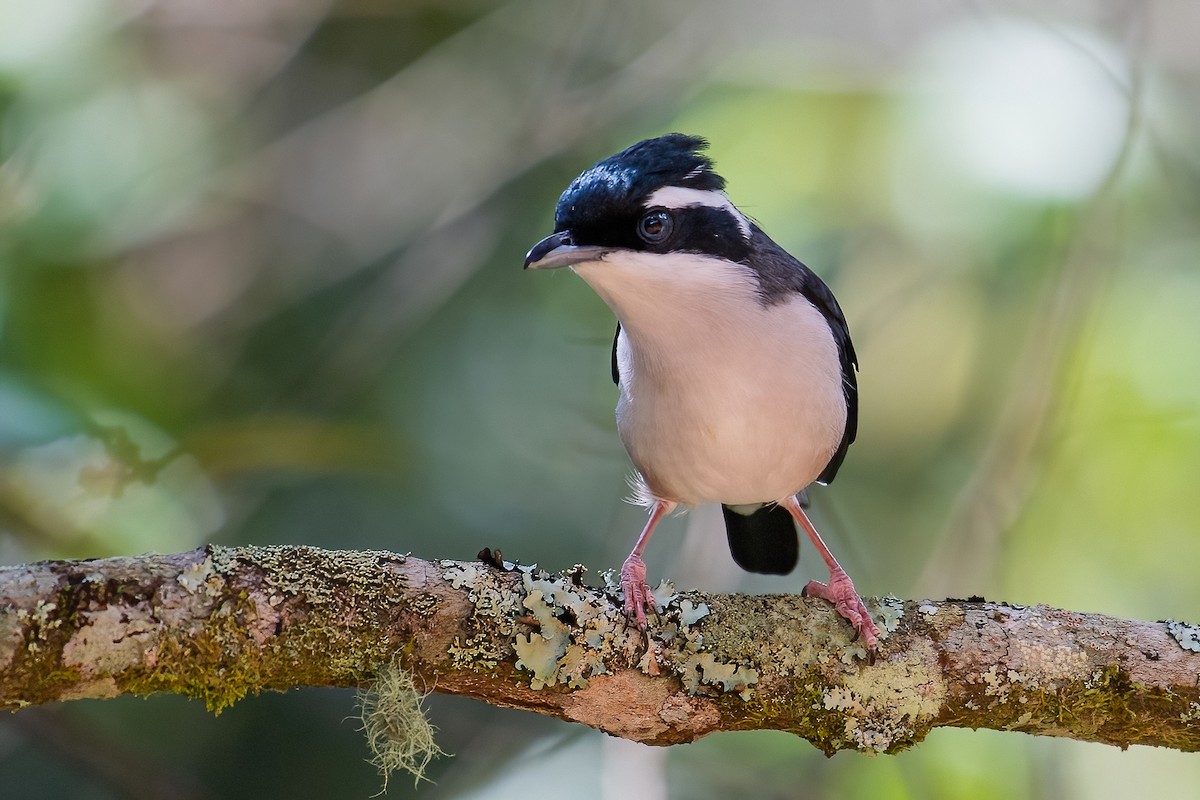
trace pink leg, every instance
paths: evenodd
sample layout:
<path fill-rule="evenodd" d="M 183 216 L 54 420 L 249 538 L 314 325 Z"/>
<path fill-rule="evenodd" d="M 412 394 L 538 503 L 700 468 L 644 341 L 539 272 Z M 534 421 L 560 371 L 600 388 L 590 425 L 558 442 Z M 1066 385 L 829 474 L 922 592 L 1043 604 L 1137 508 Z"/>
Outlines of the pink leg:
<path fill-rule="evenodd" d="M 838 563 L 807 516 L 796 497 L 791 497 L 779 504 L 787 509 L 809 537 L 823 559 L 830 573 L 829 584 L 811 580 L 804 589 L 804 595 L 821 597 L 832 603 L 840 615 L 849 621 L 858 635 L 862 636 L 868 650 L 873 653 L 877 648 L 879 632 L 850 578 Z"/>
<path fill-rule="evenodd" d="M 654 598 L 646 579 L 646 568 L 641 556 L 654 529 L 663 516 L 669 513 L 676 507 L 676 503 L 661 500 L 656 502 L 651 511 L 650 517 L 637 540 L 632 551 L 623 564 L 620 573 L 620 582 L 624 597 L 624 607 L 626 615 L 635 620 L 640 630 L 646 630 L 646 611 L 654 613 L 656 608 Z"/>

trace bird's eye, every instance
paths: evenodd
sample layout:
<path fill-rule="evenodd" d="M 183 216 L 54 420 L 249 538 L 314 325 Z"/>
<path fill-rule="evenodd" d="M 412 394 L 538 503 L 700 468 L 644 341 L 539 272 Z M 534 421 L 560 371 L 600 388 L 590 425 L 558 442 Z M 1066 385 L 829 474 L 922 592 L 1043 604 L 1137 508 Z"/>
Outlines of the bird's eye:
<path fill-rule="evenodd" d="M 656 209 L 644 214 L 638 224 L 638 234 L 645 242 L 653 244 L 664 242 L 673 232 L 673 219 L 667 211 L 662 209 Z"/>

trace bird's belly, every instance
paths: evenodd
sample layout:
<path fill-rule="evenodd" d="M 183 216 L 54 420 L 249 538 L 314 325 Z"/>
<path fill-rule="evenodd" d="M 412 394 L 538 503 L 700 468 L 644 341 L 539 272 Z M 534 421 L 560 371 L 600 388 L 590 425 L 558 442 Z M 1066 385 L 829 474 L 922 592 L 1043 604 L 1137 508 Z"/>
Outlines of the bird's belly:
<path fill-rule="evenodd" d="M 687 504 L 710 502 L 745 504 L 778 501 L 804 488 L 821 474 L 844 436 L 848 410 L 840 354 L 827 318 L 800 293 L 764 306 L 753 278 L 718 260 L 691 257 L 672 271 L 642 269 L 637 259 L 615 260 L 579 271 L 618 313 L 622 327 L 615 347 L 621 383 L 616 422 L 623 442 L 651 497 Z M 674 276 L 669 293 L 654 280 Z"/>
<path fill-rule="evenodd" d="M 743 363 L 698 380 L 694 376 L 683 386 L 638 386 L 633 392 L 623 393 L 617 409 L 618 430 L 630 456 L 653 497 L 691 504 L 710 502 L 745 504 L 778 500 L 802 490 L 822 472 L 839 443 L 845 424 L 845 403 L 840 384 L 840 368 L 833 364 L 833 380 L 804 381 L 799 377 L 812 372 L 780 365 Z"/>

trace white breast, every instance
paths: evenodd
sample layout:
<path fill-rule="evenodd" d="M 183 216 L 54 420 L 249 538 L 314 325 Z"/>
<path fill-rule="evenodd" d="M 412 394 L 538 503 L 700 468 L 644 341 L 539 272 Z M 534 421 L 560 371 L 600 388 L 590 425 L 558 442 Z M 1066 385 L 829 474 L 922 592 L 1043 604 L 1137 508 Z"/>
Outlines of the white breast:
<path fill-rule="evenodd" d="M 617 356 L 622 378 L 616 421 L 623 442 L 652 497 L 687 504 L 710 502 L 745 504 L 781 500 L 810 484 L 824 468 L 841 440 L 847 416 L 839 356 L 827 320 L 799 293 L 785 301 L 764 307 L 757 294 L 755 277 L 749 270 L 712 257 L 689 254 L 656 255 L 624 253 L 573 268 L 614 310 L 622 324 Z"/>

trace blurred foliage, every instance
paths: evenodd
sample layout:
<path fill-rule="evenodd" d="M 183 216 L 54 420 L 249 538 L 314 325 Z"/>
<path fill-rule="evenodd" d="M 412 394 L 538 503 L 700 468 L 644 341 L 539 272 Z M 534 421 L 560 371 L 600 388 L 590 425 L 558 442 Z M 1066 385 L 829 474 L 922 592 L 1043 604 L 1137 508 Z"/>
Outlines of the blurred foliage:
<path fill-rule="evenodd" d="M 813 492 L 818 520 L 865 593 L 975 595 L 1150 618 L 1200 616 L 1200 491 L 1200 58 L 1193 42 L 1200 11 L 1188 4 L 1079 2 L 1056 9 L 981 4 L 790 3 L 370 2 L 180 0 L 0 0 L 0 560 L 180 550 L 208 541 L 382 548 L 467 559 L 485 545 L 552 569 L 617 564 L 640 526 L 640 511 L 624 505 L 626 462 L 613 428 L 608 356 L 613 321 L 601 302 L 569 274 L 522 275 L 523 252 L 549 230 L 557 193 L 584 167 L 637 139 L 674 129 L 706 135 L 733 200 L 831 283 L 848 313 L 861 361 L 862 429 L 835 486 Z M 393 781 L 388 796 L 494 798 L 542 795 L 565 786 L 577 797 L 1073 798 L 1132 792 L 1193 795 L 1200 766 L 1179 754 L 946 729 L 899 758 L 824 757 L 786 734 L 731 734 L 653 752 L 548 720 L 452 698 L 430 700 L 444 757 L 420 790 Z M 31 710 L 0 721 L 3 797 L 363 797 L 379 789 L 346 692 L 312 691 L 250 699 L 215 719 L 181 698 L 128 699 Z M 731 566 L 710 509 L 666 524 L 647 556 L 653 572 L 706 588 L 796 591 L 808 577 L 746 577 Z"/>

